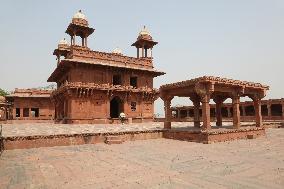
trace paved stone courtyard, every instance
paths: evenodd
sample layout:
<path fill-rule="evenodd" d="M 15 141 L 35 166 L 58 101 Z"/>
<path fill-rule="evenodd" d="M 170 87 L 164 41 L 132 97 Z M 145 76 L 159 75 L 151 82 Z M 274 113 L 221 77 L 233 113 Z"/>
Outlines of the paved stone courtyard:
<path fill-rule="evenodd" d="M 104 144 L 58 147 L 17 150 L 5 150 L 0 158 L 0 188 L 133 188 L 216 188 L 220 189 L 225 188 L 283 188 L 284 184 L 284 129 L 267 129 L 267 137 L 262 137 L 252 140 L 240 140 L 228 142 L 214 143 L 209 145 L 165 139 L 159 139 L 127 142 L 117 145 L 108 145 Z"/>
<path fill-rule="evenodd" d="M 149 123 L 144 123 L 124 124 L 126 125 L 118 124 L 62 124 L 40 123 L 16 124 L 3 124 L 3 137 L 20 136 L 48 135 L 69 134 L 94 133 L 120 132 L 130 131 L 134 131 L 157 130 L 162 130 L 164 127 L 162 122 L 153 122 Z M 172 122 L 172 128 L 175 129 L 189 128 L 193 128 L 193 122 Z M 223 122 L 224 128 L 225 128 L 233 124 L 230 122 Z M 249 123 L 243 122 L 242 125 L 253 124 Z M 212 126 L 215 126 L 215 123 L 211 122 Z"/>

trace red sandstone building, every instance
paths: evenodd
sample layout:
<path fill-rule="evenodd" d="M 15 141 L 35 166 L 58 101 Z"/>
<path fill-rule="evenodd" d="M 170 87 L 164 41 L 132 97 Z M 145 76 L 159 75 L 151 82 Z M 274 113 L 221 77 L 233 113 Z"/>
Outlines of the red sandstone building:
<path fill-rule="evenodd" d="M 44 122 L 48 121 L 49 122 L 54 120 L 54 106 L 52 101 L 51 100 L 50 95 L 52 91 L 52 90 L 29 89 L 15 89 L 15 91 L 11 94 L 7 96 L 6 97 L 7 102 L 8 101 L 10 105 L 10 109 L 6 109 L 7 119 L 12 120 L 12 122 Z"/>
<path fill-rule="evenodd" d="M 88 48 L 87 41 L 88 37 L 95 31 L 90 27 L 84 14 L 80 11 L 74 15 L 66 31 L 71 37 L 71 43 L 70 45 L 64 40 L 60 42 L 57 49 L 55 49 L 53 54 L 57 56 L 57 67 L 48 79 L 48 82 L 57 82 L 57 89 L 50 95 L 55 103 L 55 118 L 56 122 L 65 123 L 107 123 L 116 121 L 120 113 L 124 112 L 129 121 L 140 122 L 153 120 L 154 102 L 158 97 L 159 91 L 153 88 L 153 78 L 164 74 L 164 72 L 156 71 L 153 66 L 152 50 L 153 46 L 157 44 L 153 39 L 145 27 L 140 33 L 136 41 L 131 45 L 137 48 L 137 57 L 129 57 L 124 55 L 117 49 L 111 53 L 95 51 Z M 76 41 L 77 36 L 81 38 L 80 42 Z"/>
<path fill-rule="evenodd" d="M 261 111 L 262 117 L 264 121 L 279 121 L 284 120 L 284 100 L 283 98 L 281 99 L 276 99 L 262 100 L 261 103 Z M 171 107 L 173 118 L 176 121 L 192 121 L 194 116 L 194 106 L 174 106 L 176 107 Z M 253 121 L 255 117 L 255 112 L 254 105 L 252 101 L 246 101 L 244 102 L 240 102 L 240 111 L 241 121 Z M 232 119 L 233 112 L 233 108 L 231 103 L 226 103 L 222 104 L 221 112 L 222 116 L 225 120 L 231 121 Z M 216 109 L 216 105 L 214 104 L 210 104 L 210 115 L 213 120 L 215 119 Z M 200 115 L 202 115 L 202 110 L 201 108 L 199 109 Z"/>

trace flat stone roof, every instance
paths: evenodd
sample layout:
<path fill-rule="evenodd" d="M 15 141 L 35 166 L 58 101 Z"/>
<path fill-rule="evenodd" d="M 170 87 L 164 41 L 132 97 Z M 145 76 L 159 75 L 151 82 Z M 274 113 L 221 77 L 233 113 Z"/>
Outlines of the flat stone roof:
<path fill-rule="evenodd" d="M 251 82 L 238 80 L 231 79 L 218 77 L 212 76 L 203 76 L 201 77 L 200 77 L 192 79 L 174 83 L 162 85 L 160 88 L 160 89 L 164 90 L 190 86 L 195 84 L 198 83 L 211 83 L 224 85 L 231 86 L 236 86 L 246 88 L 255 88 L 269 90 L 269 86 L 258 83 Z"/>
<path fill-rule="evenodd" d="M 16 88 L 14 92 L 13 92 L 9 95 L 6 96 L 6 98 L 23 97 L 33 97 L 40 98 L 38 97 L 45 98 L 49 98 L 51 93 L 55 90 L 51 90 L 35 89 L 20 89 Z"/>

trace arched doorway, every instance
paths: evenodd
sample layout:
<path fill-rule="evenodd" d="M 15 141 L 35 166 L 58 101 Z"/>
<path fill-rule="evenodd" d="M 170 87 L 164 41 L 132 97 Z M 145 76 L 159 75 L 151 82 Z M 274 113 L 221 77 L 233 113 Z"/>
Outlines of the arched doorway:
<path fill-rule="evenodd" d="M 110 102 L 110 117 L 113 118 L 118 118 L 120 113 L 123 112 L 123 104 L 121 100 L 118 96 L 114 97 Z"/>

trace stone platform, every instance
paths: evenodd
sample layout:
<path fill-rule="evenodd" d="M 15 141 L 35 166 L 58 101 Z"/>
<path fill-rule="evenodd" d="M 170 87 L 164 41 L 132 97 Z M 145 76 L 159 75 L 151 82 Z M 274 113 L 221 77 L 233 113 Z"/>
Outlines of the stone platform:
<path fill-rule="evenodd" d="M 221 142 L 234 140 L 239 139 L 251 139 L 256 138 L 256 137 L 265 135 L 265 129 L 264 127 L 244 126 L 242 128 L 238 129 L 234 129 L 230 127 L 216 127 L 209 131 L 203 131 L 199 129 L 193 128 L 187 128 L 181 129 L 181 128 L 169 130 L 163 133 L 163 137 L 169 139 L 181 140 L 195 142 L 199 142 L 207 144 L 214 142 Z"/>
<path fill-rule="evenodd" d="M 109 136 L 117 136 L 122 142 L 127 141 L 151 139 L 164 138 L 190 141 L 206 143 L 217 142 L 239 139 L 245 139 L 249 137 L 255 138 L 256 136 L 265 135 L 265 129 L 252 126 L 251 123 L 244 123 L 240 130 L 236 130 L 232 128 L 231 123 L 225 123 L 224 127 L 216 127 L 212 122 L 212 130 L 206 132 L 194 127 L 192 122 L 177 122 L 173 123 L 171 131 L 163 129 L 163 123 L 151 122 L 153 123 L 125 124 L 126 125 L 118 124 L 74 124 L 22 124 L 7 124 L 3 125 L 3 144 L 4 150 L 31 148 L 74 145 L 93 144 L 106 142 Z"/>

